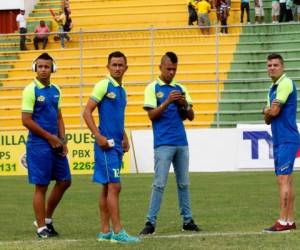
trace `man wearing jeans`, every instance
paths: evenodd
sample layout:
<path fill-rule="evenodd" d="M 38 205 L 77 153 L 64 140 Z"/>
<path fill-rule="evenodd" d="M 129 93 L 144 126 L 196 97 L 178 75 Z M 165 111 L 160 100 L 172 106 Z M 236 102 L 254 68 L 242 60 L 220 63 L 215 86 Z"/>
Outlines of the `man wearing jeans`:
<path fill-rule="evenodd" d="M 189 175 L 188 171 L 189 165 L 189 155 L 188 144 L 184 126 L 182 120 L 186 119 L 193 120 L 194 116 L 191 99 L 185 87 L 173 80 L 176 73 L 178 60 L 176 54 L 172 52 L 167 52 L 161 59 L 160 69 L 161 73 L 157 79 L 146 87 L 145 92 L 144 108 L 148 113 L 148 115 L 152 122 L 153 127 L 154 141 L 155 174 L 147 219 L 144 229 L 140 233 L 140 235 L 146 235 L 153 234 L 155 230 L 157 215 L 159 211 L 163 196 L 164 189 L 166 185 L 171 162 L 173 165 L 177 183 L 177 187 L 180 211 L 183 218 L 183 230 L 199 231 L 198 226 L 193 222 L 190 205 L 189 180 Z"/>

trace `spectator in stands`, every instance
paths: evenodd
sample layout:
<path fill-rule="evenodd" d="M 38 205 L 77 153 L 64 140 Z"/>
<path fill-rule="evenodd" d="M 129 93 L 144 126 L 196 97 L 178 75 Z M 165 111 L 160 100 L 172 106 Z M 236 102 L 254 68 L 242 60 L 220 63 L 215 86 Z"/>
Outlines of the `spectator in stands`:
<path fill-rule="evenodd" d="M 300 22 L 300 0 L 294 0 L 294 8 L 295 6 L 294 13 L 294 20 Z"/>
<path fill-rule="evenodd" d="M 263 111 L 265 122 L 267 125 L 271 124 L 275 173 L 277 177 L 277 182 L 279 187 L 280 207 L 280 213 L 279 218 L 274 225 L 264 230 L 271 232 L 285 231 L 289 230 L 296 229 L 296 225 L 294 221 L 294 201 L 295 197 L 294 193 L 293 178 L 292 176 L 294 163 L 299 147 L 299 134 L 296 120 L 297 112 L 297 90 L 295 82 L 288 78 L 284 72 L 284 61 L 280 54 L 270 54 L 267 59 L 267 68 L 269 77 L 271 78 L 273 83 L 269 91 L 268 98 L 268 104 Z"/>
<path fill-rule="evenodd" d="M 272 23 L 278 23 L 279 20 L 280 8 L 279 0 L 272 0 Z"/>
<path fill-rule="evenodd" d="M 64 15 L 66 16 L 66 20 L 64 26 L 63 24 L 63 29 L 65 33 L 64 32 L 65 38 L 68 40 L 66 41 L 70 41 L 70 36 L 66 33 L 69 32 L 70 32 L 73 27 L 73 25 L 72 20 L 70 14 L 71 16 L 71 11 L 69 11 L 68 14 Z"/>
<path fill-rule="evenodd" d="M 41 42 L 43 43 L 43 49 L 45 49 L 48 41 L 49 32 L 50 32 L 48 27 L 45 23 L 45 21 L 41 20 L 40 23 L 40 25 L 36 27 L 34 33 L 35 31 L 34 45 L 36 50 L 40 49 L 39 48 L 38 43 Z"/>
<path fill-rule="evenodd" d="M 17 15 L 16 20 L 18 25 L 20 36 L 20 50 L 27 50 L 26 43 L 26 35 L 25 35 L 27 32 L 27 24 L 25 14 L 25 10 L 23 9 L 21 9 L 19 14 Z"/>
<path fill-rule="evenodd" d="M 246 10 L 247 18 L 247 22 L 249 25 L 250 21 L 250 13 L 249 15 L 250 9 L 249 0 L 241 0 L 241 23 L 244 23 L 244 11 Z"/>
<path fill-rule="evenodd" d="M 220 12 L 221 28 L 221 32 L 222 34 L 226 34 L 228 33 L 227 20 L 229 12 L 228 7 L 226 1 L 227 0 L 220 0 Z"/>
<path fill-rule="evenodd" d="M 228 17 L 230 14 L 231 4 L 231 0 L 226 0 L 227 7 L 228 11 Z"/>
<path fill-rule="evenodd" d="M 59 33 L 59 37 L 61 42 L 61 47 L 64 48 L 65 48 L 65 45 L 64 40 L 66 37 L 66 33 L 64 33 L 64 29 L 63 26 L 65 25 L 66 21 L 66 17 L 63 11 L 61 10 L 57 13 L 59 14 L 56 14 L 54 18 L 58 25 L 59 29 L 58 28 Z"/>
<path fill-rule="evenodd" d="M 289 22 L 294 20 L 293 15 L 293 10 L 292 10 L 294 6 L 293 1 L 294 0 L 287 0 L 286 2 L 287 20 L 285 21 Z"/>
<path fill-rule="evenodd" d="M 194 120 L 194 112 L 192 108 L 192 101 L 185 87 L 175 81 L 174 78 L 176 73 L 178 60 L 176 54 L 172 52 L 167 52 L 161 59 L 160 68 L 161 74 L 156 80 L 148 85 L 145 90 L 144 108 L 147 112 L 152 123 L 154 139 L 154 155 L 155 163 L 154 170 L 155 172 L 146 224 L 139 235 L 149 235 L 155 233 L 156 221 L 157 217 L 162 201 L 164 189 L 167 183 L 169 170 L 172 162 L 176 176 L 180 213 L 182 215 L 183 223 L 182 230 L 193 231 L 199 231 L 198 227 L 193 220 L 190 205 L 189 182 L 189 152 L 187 139 L 183 121 L 185 119 Z"/>
<path fill-rule="evenodd" d="M 280 5 L 280 9 L 279 22 L 287 22 L 288 18 L 287 13 L 287 8 L 286 4 L 287 0 L 279 0 Z"/>
<path fill-rule="evenodd" d="M 64 11 L 65 15 L 66 15 L 70 14 L 71 10 L 70 12 L 70 5 L 69 0 L 63 0 L 62 3 L 62 10 Z"/>
<path fill-rule="evenodd" d="M 189 0 L 188 3 L 188 12 L 189 14 L 188 25 L 193 25 L 193 22 L 198 21 L 198 18 L 196 9 L 196 5 L 198 1 L 199 0 Z"/>
<path fill-rule="evenodd" d="M 254 0 L 255 12 L 255 22 L 256 24 L 263 23 L 264 21 L 264 14 L 263 1 L 261 0 Z"/>
<path fill-rule="evenodd" d="M 216 0 L 215 2 L 216 16 L 218 24 L 220 22 L 221 22 L 220 8 L 221 6 L 221 0 Z"/>
<path fill-rule="evenodd" d="M 134 243 L 140 240 L 136 237 L 129 236 L 123 228 L 120 221 L 119 195 L 121 190 L 120 176 L 123 154 L 129 151 L 129 142 L 124 127 L 124 118 L 126 103 L 126 93 L 122 85 L 123 76 L 128 68 L 127 63 L 127 59 L 123 53 L 117 51 L 109 54 L 107 68 L 110 75 L 96 84 L 90 98 L 87 103 L 83 115 L 85 121 L 95 138 L 94 152 L 95 158 L 93 181 L 103 185 L 102 191 L 99 197 L 99 204 L 101 223 L 101 231 L 97 236 L 98 240 L 109 240 L 122 243 Z M 98 108 L 99 118 L 99 127 L 97 128 L 92 114 L 96 108 Z M 112 227 L 109 226 L 111 221 Z"/>
<path fill-rule="evenodd" d="M 209 29 L 210 23 L 209 14 L 211 10 L 211 6 L 210 3 L 205 0 L 201 0 L 197 3 L 196 8 L 197 8 L 198 20 L 198 25 L 199 25 L 202 32 L 204 34 L 208 35 L 209 33 Z"/>
<path fill-rule="evenodd" d="M 36 220 L 34 224 L 37 228 L 37 235 L 41 238 L 46 238 L 58 236 L 58 234 L 54 228 L 52 217 L 54 212 L 65 192 L 71 184 L 71 175 L 68 160 L 66 156 L 68 152 L 65 136 L 65 128 L 61 110 L 61 93 L 59 87 L 51 82 L 50 78 L 56 67 L 52 57 L 46 53 L 42 53 L 34 62 L 32 66 L 37 75 L 35 79 L 23 90 L 22 115 L 22 123 L 29 131 L 26 149 L 29 182 L 35 185 L 33 204 Z M 46 201 L 46 193 L 51 180 L 56 181 L 49 196 Z"/>

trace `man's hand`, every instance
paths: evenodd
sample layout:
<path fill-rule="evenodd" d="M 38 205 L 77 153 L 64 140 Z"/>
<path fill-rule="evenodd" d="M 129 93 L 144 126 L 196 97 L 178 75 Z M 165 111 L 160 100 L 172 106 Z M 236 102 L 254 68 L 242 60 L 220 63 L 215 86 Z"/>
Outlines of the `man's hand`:
<path fill-rule="evenodd" d="M 104 149 L 108 149 L 110 148 L 108 143 L 107 138 L 101 135 L 97 135 L 96 137 L 95 135 L 96 143 L 102 148 L 100 149 L 106 150 Z"/>
<path fill-rule="evenodd" d="M 167 103 L 168 104 L 169 104 L 175 101 L 182 101 L 182 99 L 185 100 L 185 97 L 178 91 L 175 90 L 171 91 L 166 101 Z"/>
<path fill-rule="evenodd" d="M 181 93 L 181 97 L 178 101 L 177 99 L 177 103 L 180 108 L 185 108 L 186 109 L 188 105 L 188 104 L 185 97 L 185 93 L 183 93 L 182 95 Z"/>
<path fill-rule="evenodd" d="M 66 144 L 63 144 L 62 149 L 63 147 L 62 153 L 59 154 L 64 157 L 65 156 L 68 154 L 68 148 Z"/>
<path fill-rule="evenodd" d="M 122 143 L 123 150 L 124 152 L 128 152 L 130 148 L 129 142 L 127 140 L 123 140 Z"/>
<path fill-rule="evenodd" d="M 47 139 L 52 148 L 58 148 L 63 146 L 63 145 L 61 141 L 61 139 L 56 136 L 51 134 Z"/>

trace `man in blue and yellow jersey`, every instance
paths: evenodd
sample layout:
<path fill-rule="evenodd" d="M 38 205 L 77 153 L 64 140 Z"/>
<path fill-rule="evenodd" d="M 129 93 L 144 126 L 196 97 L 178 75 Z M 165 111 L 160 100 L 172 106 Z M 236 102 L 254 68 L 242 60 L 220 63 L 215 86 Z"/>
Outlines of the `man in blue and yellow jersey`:
<path fill-rule="evenodd" d="M 148 113 L 149 118 L 152 122 L 154 139 L 154 154 L 155 164 L 154 169 L 155 173 L 149 209 L 145 226 L 139 235 L 149 235 L 154 233 L 156 225 L 157 215 L 160 209 L 164 191 L 167 181 L 169 170 L 172 162 L 176 176 L 180 213 L 183 219 L 183 230 L 196 231 L 200 230 L 193 220 L 190 205 L 189 178 L 189 154 L 188 143 L 183 121 L 185 119 L 193 120 L 194 116 L 191 99 L 185 87 L 178 83 L 173 79 L 176 73 L 178 60 L 176 54 L 172 52 L 168 52 L 161 58 L 160 68 L 161 74 L 156 80 L 148 85 L 145 90 L 144 108 Z"/>
<path fill-rule="evenodd" d="M 97 83 L 94 88 L 90 98 L 87 103 L 83 116 L 87 125 L 95 137 L 94 152 L 95 163 L 94 170 L 93 181 L 104 185 L 100 193 L 99 202 L 101 230 L 97 237 L 99 241 L 108 240 L 114 242 L 130 243 L 139 241 L 138 237 L 129 236 L 122 227 L 120 220 L 119 195 L 121 190 L 120 177 L 120 172 L 122 164 L 122 160 L 124 152 L 128 152 L 129 148 L 129 142 L 124 127 L 124 118 L 126 103 L 126 92 L 122 85 L 122 78 L 128 67 L 126 56 L 122 53 L 118 51 L 111 53 L 108 57 L 108 62 L 107 67 L 109 74 L 106 78 Z M 99 121 L 98 129 L 93 118 L 92 113 L 98 107 Z M 110 228 L 110 221 L 112 225 Z"/>
<path fill-rule="evenodd" d="M 68 152 L 65 137 L 65 128 L 61 110 L 61 93 L 59 87 L 50 81 L 51 73 L 55 71 L 56 66 L 52 58 L 47 53 L 43 53 L 37 58 L 33 64 L 33 69 L 37 74 L 36 78 L 23 90 L 22 113 L 22 123 L 29 131 L 28 140 L 26 146 L 26 150 L 29 182 L 35 185 L 35 191 L 33 199 L 33 204 L 36 220 L 34 224 L 37 228 L 37 235 L 42 238 L 48 238 L 58 235 L 53 226 L 52 216 L 56 208 L 64 193 L 71 183 L 71 176 L 68 161 L 66 156 Z M 46 204 L 46 194 L 50 180 L 57 180 L 50 194 Z"/>
<path fill-rule="evenodd" d="M 270 88 L 268 98 L 268 104 L 263 111 L 264 117 L 266 124 L 271 124 L 275 171 L 279 188 L 280 206 L 280 213 L 279 218 L 274 225 L 264 230 L 268 232 L 276 232 L 296 229 L 296 225 L 294 221 L 294 201 L 295 197 L 294 193 L 293 180 L 292 176 L 294 163 L 299 146 L 299 134 L 296 121 L 297 107 L 297 91 L 295 82 L 288 78 L 284 72 L 284 61 L 280 54 L 270 54 L 267 59 L 267 65 L 268 73 L 273 82 Z"/>

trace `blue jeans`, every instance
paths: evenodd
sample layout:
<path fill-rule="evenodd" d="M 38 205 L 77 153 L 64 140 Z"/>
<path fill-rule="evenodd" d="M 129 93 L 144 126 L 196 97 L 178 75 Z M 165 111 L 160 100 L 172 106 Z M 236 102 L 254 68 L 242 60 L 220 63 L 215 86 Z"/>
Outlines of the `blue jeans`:
<path fill-rule="evenodd" d="M 182 216 L 184 222 L 189 222 L 192 218 L 190 206 L 189 179 L 189 174 L 188 170 L 189 166 L 189 151 L 188 146 L 160 146 L 155 149 L 154 153 L 155 163 L 154 169 L 155 171 L 154 180 L 151 197 L 149 209 L 147 217 L 147 221 L 151 222 L 154 225 L 156 225 L 156 221 L 158 212 L 159 212 L 163 196 L 164 189 L 167 183 L 168 175 L 171 164 L 173 162 L 174 172 L 176 177 L 178 197 L 179 203 L 180 213 Z"/>
<path fill-rule="evenodd" d="M 64 48 L 65 46 L 64 41 L 64 39 L 66 36 L 66 34 L 62 32 L 64 32 L 63 27 L 60 26 L 59 28 L 60 36 L 59 34 L 60 38 L 61 48 Z"/>

